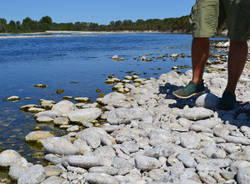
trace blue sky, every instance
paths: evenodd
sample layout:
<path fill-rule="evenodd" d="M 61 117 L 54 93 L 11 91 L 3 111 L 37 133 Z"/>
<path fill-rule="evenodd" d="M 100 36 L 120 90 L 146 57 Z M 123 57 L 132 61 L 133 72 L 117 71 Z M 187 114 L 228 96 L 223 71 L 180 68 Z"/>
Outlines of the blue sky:
<path fill-rule="evenodd" d="M 0 17 L 4 18 L 8 21 L 12 20 L 17 21 L 17 20 L 22 21 L 25 17 L 29 17 L 34 20 L 38 20 L 42 17 L 47 15 L 51 17 L 53 21 L 58 23 L 63 22 L 75 22 L 79 21 L 86 22 L 95 22 L 99 24 L 109 24 L 110 21 L 115 20 L 113 21 L 119 20 L 130 19 L 134 21 L 138 19 L 142 19 L 159 18 L 161 19 L 171 17 L 178 17 L 189 14 L 192 6 L 196 0 L 2 0 L 0 8 Z"/>

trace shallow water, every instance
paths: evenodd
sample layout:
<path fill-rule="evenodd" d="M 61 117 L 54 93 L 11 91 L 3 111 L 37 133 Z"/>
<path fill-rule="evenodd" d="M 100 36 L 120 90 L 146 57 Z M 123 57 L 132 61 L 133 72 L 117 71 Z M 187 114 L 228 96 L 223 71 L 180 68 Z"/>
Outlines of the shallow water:
<path fill-rule="evenodd" d="M 43 99 L 59 101 L 64 96 L 75 96 L 89 97 L 94 101 L 97 96 L 96 89 L 101 89 L 101 92 L 106 94 L 111 91 L 112 85 L 107 85 L 104 83 L 106 78 L 112 73 L 118 78 L 122 78 L 129 74 L 125 72 L 140 73 L 142 78 L 156 77 L 171 70 L 172 66 L 177 65 L 190 65 L 191 61 L 189 57 L 180 58 L 176 61 L 168 56 L 165 61 L 156 58 L 166 54 L 170 55 L 174 53 L 178 54 L 182 53 L 187 56 L 190 55 L 191 39 L 191 35 L 179 34 L 147 33 L 131 33 L 127 34 L 89 34 L 89 36 L 77 37 L 32 38 L 10 39 L 0 39 L 0 100 L 0 149 L 15 149 L 23 156 L 27 158 L 31 161 L 40 161 L 31 157 L 39 150 L 26 144 L 24 138 L 34 127 L 39 126 L 44 130 L 54 130 L 53 125 L 38 125 L 33 118 L 32 114 L 25 113 L 18 109 L 23 105 L 30 104 L 39 104 L 39 99 Z M 152 53 L 149 57 L 153 59 L 150 63 L 132 59 Z M 20 96 L 21 100 L 17 102 L 11 102 L 4 100 L 8 97 L 14 95 Z M 114 55 L 118 55 L 126 59 L 123 61 L 115 61 L 110 58 Z M 32 86 L 39 83 L 45 84 L 49 86 L 43 89 Z M 64 89 L 65 91 L 59 95 L 55 91 L 59 89 Z M 31 100 L 25 100 L 24 97 L 31 97 Z M 56 131 L 59 135 L 63 131 Z"/>

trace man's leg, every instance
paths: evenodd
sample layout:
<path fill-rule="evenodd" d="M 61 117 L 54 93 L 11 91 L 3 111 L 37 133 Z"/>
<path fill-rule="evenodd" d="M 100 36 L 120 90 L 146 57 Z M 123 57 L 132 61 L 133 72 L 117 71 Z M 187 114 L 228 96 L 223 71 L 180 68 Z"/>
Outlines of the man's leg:
<path fill-rule="evenodd" d="M 209 38 L 207 37 L 195 37 L 193 38 L 192 47 L 192 65 L 193 75 L 192 80 L 187 86 L 177 90 L 173 92 L 173 96 L 174 95 L 179 98 L 189 98 L 196 95 L 201 93 L 204 92 L 204 87 L 202 79 L 205 65 L 207 61 L 209 54 Z"/>
<path fill-rule="evenodd" d="M 192 64 L 193 76 L 192 81 L 196 84 L 201 84 L 205 65 L 209 56 L 209 38 L 194 38 L 192 44 Z"/>
<path fill-rule="evenodd" d="M 230 44 L 229 56 L 228 61 L 228 82 L 225 91 L 229 92 L 232 94 L 236 93 L 235 92 L 236 86 L 241 74 L 242 74 L 243 69 L 246 62 L 248 51 L 248 46 L 246 41 L 231 41 Z"/>

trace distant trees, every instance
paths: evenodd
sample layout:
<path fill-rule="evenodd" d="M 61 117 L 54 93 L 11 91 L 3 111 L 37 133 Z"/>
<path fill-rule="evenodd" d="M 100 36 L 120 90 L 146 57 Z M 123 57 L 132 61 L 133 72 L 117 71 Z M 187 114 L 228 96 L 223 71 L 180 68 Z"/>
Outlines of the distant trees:
<path fill-rule="evenodd" d="M 175 32 L 184 32 L 182 33 L 190 32 L 190 28 L 188 18 L 188 16 L 185 16 L 177 18 L 167 18 L 162 20 L 160 19 L 151 19 L 145 20 L 139 19 L 134 22 L 131 20 L 122 20 L 112 21 L 107 25 L 100 25 L 96 23 L 90 22 L 61 23 L 57 23 L 53 22 L 52 18 L 48 16 L 44 16 L 38 21 L 33 20 L 29 17 L 24 18 L 21 24 L 19 20 L 15 22 L 12 20 L 8 23 L 4 18 L 0 18 L 0 33 L 21 33 L 38 32 L 42 32 L 48 30 L 58 30 L 81 31 L 122 31 L 126 30 L 131 31 L 152 31 Z"/>

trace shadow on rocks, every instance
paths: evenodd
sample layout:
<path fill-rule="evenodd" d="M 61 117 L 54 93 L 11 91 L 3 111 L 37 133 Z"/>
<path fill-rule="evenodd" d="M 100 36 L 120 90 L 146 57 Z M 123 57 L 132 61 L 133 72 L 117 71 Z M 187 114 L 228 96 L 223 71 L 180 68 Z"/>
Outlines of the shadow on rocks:
<path fill-rule="evenodd" d="M 165 99 L 172 99 L 176 100 L 176 103 L 170 104 L 169 107 L 172 108 L 177 108 L 182 109 L 187 105 L 191 108 L 196 106 L 197 107 L 201 107 L 209 109 L 214 111 L 223 122 L 225 122 L 229 123 L 238 127 L 245 126 L 246 126 L 250 127 L 250 123 L 249 119 L 250 115 L 250 103 L 248 102 L 242 103 L 244 102 L 238 101 L 234 109 L 226 111 L 227 110 L 221 110 L 217 108 L 216 108 L 219 98 L 219 97 L 210 92 L 210 91 L 206 86 L 205 93 L 186 99 L 182 99 L 178 98 L 173 95 L 173 91 L 180 89 L 183 86 L 177 86 L 166 82 L 165 86 L 160 86 L 160 94 L 162 94 L 166 95 Z"/>

